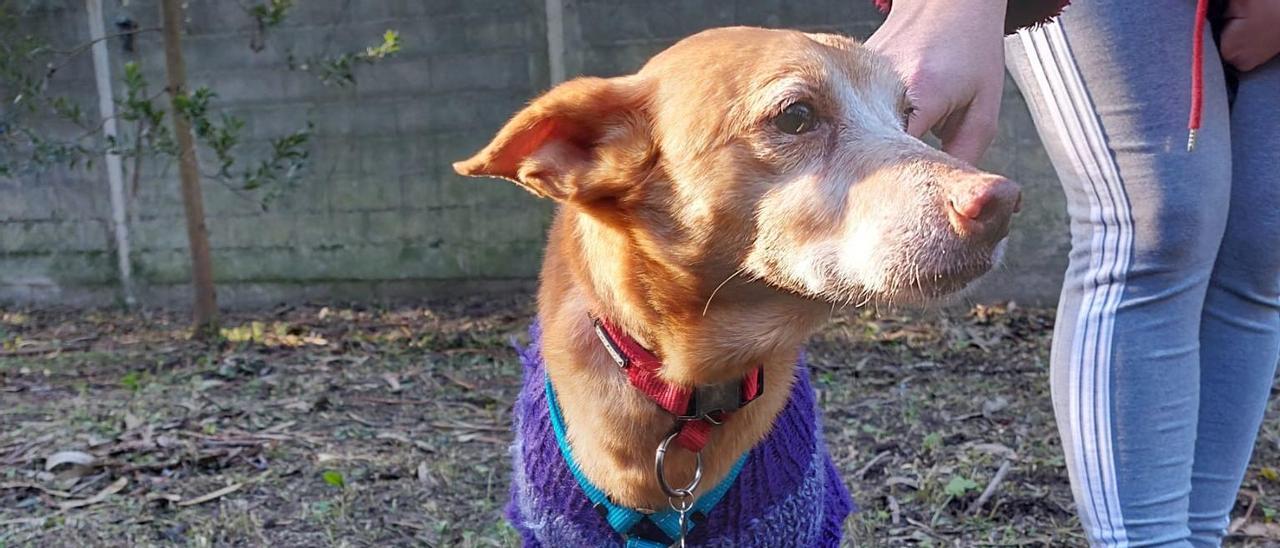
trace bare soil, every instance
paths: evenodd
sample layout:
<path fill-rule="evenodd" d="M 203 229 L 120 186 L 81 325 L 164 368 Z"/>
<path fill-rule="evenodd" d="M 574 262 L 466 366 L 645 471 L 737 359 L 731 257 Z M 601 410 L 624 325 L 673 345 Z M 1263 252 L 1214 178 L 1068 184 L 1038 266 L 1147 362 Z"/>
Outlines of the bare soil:
<path fill-rule="evenodd" d="M 173 313 L 0 309 L 0 546 L 246 545 L 251 546 L 514 546 L 518 540 L 502 516 L 509 472 L 510 407 L 521 382 L 512 339 L 523 339 L 534 308 L 528 296 L 472 298 L 392 307 L 302 306 L 228 316 L 222 339 L 212 346 L 188 340 L 185 317 Z M 1047 378 L 1052 311 L 1002 306 L 919 314 L 863 312 L 840 314 L 808 346 L 828 443 L 862 511 L 848 521 L 846 545 L 854 546 L 1083 546 L 1051 412 Z M 1232 545 L 1272 545 L 1280 536 L 1275 519 L 1279 507 L 1280 399 L 1274 399 L 1236 510 Z"/>

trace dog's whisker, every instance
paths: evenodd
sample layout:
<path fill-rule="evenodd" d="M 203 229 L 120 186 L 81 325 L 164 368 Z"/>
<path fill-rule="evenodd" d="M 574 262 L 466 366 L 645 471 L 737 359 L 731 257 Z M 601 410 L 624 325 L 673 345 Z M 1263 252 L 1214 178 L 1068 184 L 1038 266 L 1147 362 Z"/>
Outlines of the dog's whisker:
<path fill-rule="evenodd" d="M 732 279 L 745 271 L 746 266 L 740 267 L 731 274 L 715 288 L 708 298 L 705 304 L 702 312 L 702 316 L 706 316 L 712 301 L 721 288 L 722 288 Z"/>

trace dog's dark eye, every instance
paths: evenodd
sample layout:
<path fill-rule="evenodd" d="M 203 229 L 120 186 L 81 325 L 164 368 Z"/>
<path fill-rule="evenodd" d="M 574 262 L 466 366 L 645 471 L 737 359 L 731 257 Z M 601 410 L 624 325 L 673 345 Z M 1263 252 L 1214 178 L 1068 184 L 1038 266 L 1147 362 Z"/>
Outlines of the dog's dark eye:
<path fill-rule="evenodd" d="M 816 116 L 812 106 L 804 102 L 797 102 L 788 106 L 777 116 L 773 120 L 773 125 L 781 132 L 792 135 L 798 135 L 809 131 L 815 128 L 817 124 Z"/>
<path fill-rule="evenodd" d="M 908 105 L 910 106 L 905 107 L 903 111 L 903 126 L 904 130 L 908 127 L 911 119 L 916 113 L 917 111 L 916 107 Z"/>

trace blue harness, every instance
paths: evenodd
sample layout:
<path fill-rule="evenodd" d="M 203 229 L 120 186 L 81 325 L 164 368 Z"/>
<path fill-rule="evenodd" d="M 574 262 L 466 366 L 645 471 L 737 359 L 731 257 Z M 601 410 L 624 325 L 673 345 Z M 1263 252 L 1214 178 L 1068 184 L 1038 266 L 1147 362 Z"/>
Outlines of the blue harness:
<path fill-rule="evenodd" d="M 671 539 L 678 538 L 680 534 L 679 515 L 675 510 L 669 509 L 652 513 L 647 513 L 614 504 L 605 493 L 586 478 L 573 456 L 567 439 L 564 421 L 552 386 L 549 379 L 545 384 L 550 417 L 557 444 L 569 470 L 588 499 L 600 512 L 612 529 L 624 539 L 626 548 L 666 548 L 667 544 L 634 536 L 630 532 L 646 518 Z M 723 497 L 737 478 L 746 460 L 745 453 L 734 465 L 719 485 L 696 500 L 689 512 L 706 515 Z M 689 524 L 689 531 L 696 525 L 696 520 Z"/>

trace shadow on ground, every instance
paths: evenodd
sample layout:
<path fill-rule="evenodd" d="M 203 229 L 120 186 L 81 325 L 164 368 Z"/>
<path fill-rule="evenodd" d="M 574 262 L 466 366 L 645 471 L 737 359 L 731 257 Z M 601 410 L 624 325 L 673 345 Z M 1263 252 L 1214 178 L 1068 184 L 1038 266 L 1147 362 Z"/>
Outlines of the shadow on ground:
<path fill-rule="evenodd" d="M 343 545 L 512 546 L 517 540 L 500 515 L 507 493 L 510 405 L 519 386 L 519 366 L 509 344 L 523 335 L 533 309 L 530 298 L 515 296 L 382 308 L 308 306 L 229 316 L 223 342 L 211 348 L 186 340 L 184 317 L 165 314 L 0 309 L 0 546 L 235 545 L 311 546 Z M 847 523 L 847 544 L 853 546 L 1082 546 L 1052 417 L 1046 377 L 1052 311 L 980 306 L 966 313 L 941 311 L 915 318 L 895 313 L 840 314 L 809 346 L 816 388 L 826 416 L 827 440 L 862 511 Z M 1268 418 L 1237 509 L 1235 544 L 1263 544 L 1278 537 L 1273 519 L 1280 504 L 1280 477 L 1271 467 L 1280 452 L 1280 423 Z"/>

